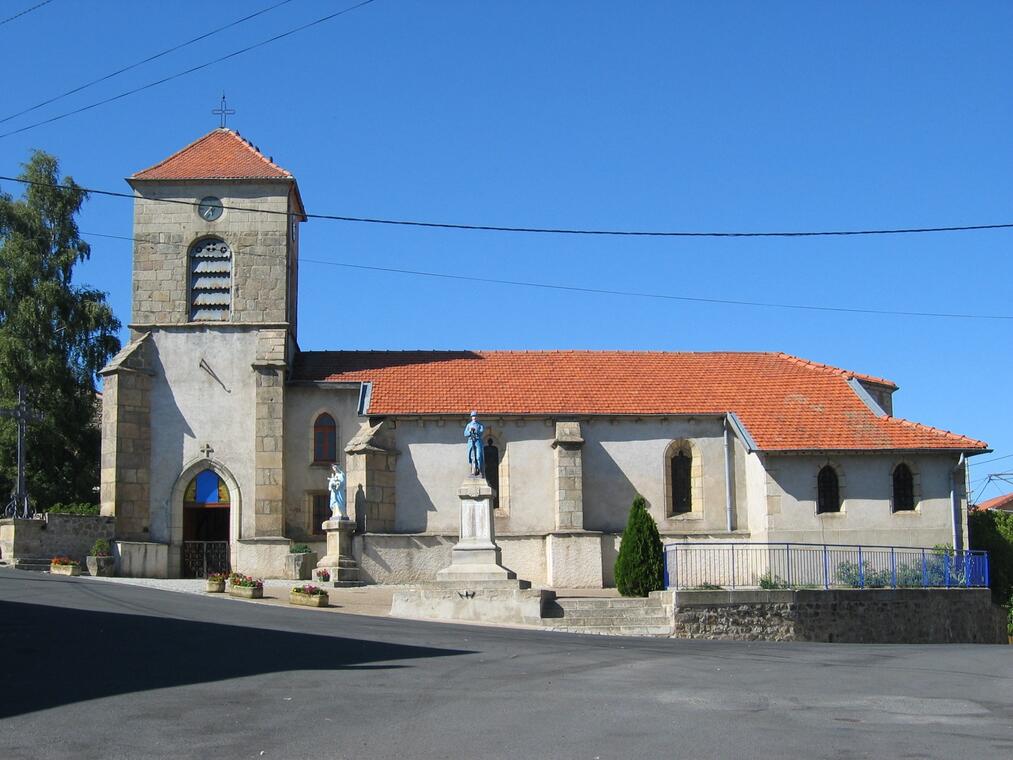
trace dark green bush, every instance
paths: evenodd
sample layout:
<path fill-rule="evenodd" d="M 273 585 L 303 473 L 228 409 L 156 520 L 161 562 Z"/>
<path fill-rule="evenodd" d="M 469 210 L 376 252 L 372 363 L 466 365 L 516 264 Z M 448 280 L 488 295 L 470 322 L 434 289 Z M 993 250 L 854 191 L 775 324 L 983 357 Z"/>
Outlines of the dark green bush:
<path fill-rule="evenodd" d="M 994 510 L 971 512 L 968 517 L 969 541 L 971 549 L 987 551 L 989 556 L 990 585 L 994 601 L 1000 604 L 1007 604 L 1013 595 L 1013 514 Z"/>
<path fill-rule="evenodd" d="M 105 539 L 97 539 L 93 545 L 90 552 L 90 556 L 111 556 L 111 549 L 109 541 Z"/>
<path fill-rule="evenodd" d="M 787 589 L 788 587 L 787 583 L 779 576 L 771 572 L 766 572 L 759 579 L 759 585 L 761 589 L 772 590 L 783 589 Z"/>
<path fill-rule="evenodd" d="M 633 502 L 614 569 L 617 587 L 622 596 L 636 596 L 645 597 L 652 591 L 664 589 L 663 565 L 663 549 L 657 525 L 647 510 L 645 499 L 638 494 Z"/>
<path fill-rule="evenodd" d="M 299 544 L 295 544 L 290 547 L 290 553 L 295 554 L 300 554 L 309 553 L 313 550 L 305 543 L 301 543 Z"/>
<path fill-rule="evenodd" d="M 98 504 L 80 503 L 57 503 L 44 510 L 52 513 L 82 515 L 100 515 L 100 508 Z"/>

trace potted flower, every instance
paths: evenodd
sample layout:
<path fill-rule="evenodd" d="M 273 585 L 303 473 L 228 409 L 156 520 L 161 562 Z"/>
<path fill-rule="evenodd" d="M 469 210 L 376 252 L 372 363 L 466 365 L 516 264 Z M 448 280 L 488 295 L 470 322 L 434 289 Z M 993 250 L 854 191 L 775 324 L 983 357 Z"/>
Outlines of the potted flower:
<path fill-rule="evenodd" d="M 249 576 L 233 573 L 229 578 L 229 590 L 228 592 L 230 596 L 252 599 L 256 599 L 263 598 L 263 581 Z"/>
<path fill-rule="evenodd" d="M 80 567 L 79 563 L 66 556 L 56 556 L 51 559 L 50 571 L 53 574 L 75 576 L 80 576 Z"/>
<path fill-rule="evenodd" d="M 92 576 L 112 577 L 114 573 L 115 560 L 112 554 L 110 543 L 107 539 L 97 539 L 94 543 L 89 554 L 86 558 L 86 562 L 89 574 Z"/>
<path fill-rule="evenodd" d="M 316 570 L 316 577 L 319 582 L 329 582 L 331 578 L 329 570 L 325 568 Z"/>
<path fill-rule="evenodd" d="M 226 582 L 230 576 L 226 573 L 214 573 L 207 576 L 206 581 L 206 593 L 223 593 L 225 590 Z"/>
<path fill-rule="evenodd" d="M 304 584 L 292 588 L 289 600 L 291 604 L 296 605 L 318 607 L 327 607 L 329 600 L 327 592 L 316 586 L 309 584 Z"/>

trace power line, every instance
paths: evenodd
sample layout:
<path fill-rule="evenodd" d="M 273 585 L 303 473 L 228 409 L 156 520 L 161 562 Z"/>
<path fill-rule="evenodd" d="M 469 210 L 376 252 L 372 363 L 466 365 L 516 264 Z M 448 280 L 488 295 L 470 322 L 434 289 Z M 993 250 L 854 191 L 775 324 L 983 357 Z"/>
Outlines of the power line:
<path fill-rule="evenodd" d="M 293 0 L 282 0 L 282 1 L 213 30 L 164 50 L 140 61 L 136 62 L 62 93 L 23 110 L 0 119 L 0 124 L 33 111 L 107 80 L 195 43 L 275 9 L 292 1 Z"/>
<path fill-rule="evenodd" d="M 978 460 L 968 462 L 969 466 L 974 466 L 978 465 L 997 461 L 1013 457 L 1013 454 L 1009 454 L 1007 455 L 1001 456 L 983 460 L 977 461 Z"/>
<path fill-rule="evenodd" d="M 424 221 L 326 214 L 293 212 L 240 206 L 226 205 L 222 209 L 254 213 L 258 213 L 334 221 L 456 230 L 553 234 L 613 236 L 713 238 L 758 238 L 783 237 L 858 236 L 973 231 L 1007 229 L 1013 228 L 1013 223 L 957 226 L 829 231 L 793 231 L 783 232 L 761 231 L 739 232 L 711 231 L 654 231 L 545 228 L 428 222 Z M 82 187 L 87 193 L 135 200 L 139 197 L 134 194 Z M 34 182 L 20 178 L 0 175 L 0 181 L 4 180 L 65 190 L 63 185 Z M 146 201 L 198 207 L 200 202 L 149 197 Z"/>
<path fill-rule="evenodd" d="M 431 278 L 581 293 L 720 305 L 729 305 L 758 308 L 767 308 L 890 316 L 927 317 L 965 319 L 1013 320 L 1013 315 L 991 315 L 915 312 L 856 308 L 712 298 L 648 292 L 605 289 L 541 282 L 503 279 L 358 264 L 317 259 L 300 256 L 299 262 L 353 269 Z M 89 232 L 81 234 L 158 245 L 174 245 L 131 237 Z M 181 251 L 186 247 L 178 246 Z"/>
<path fill-rule="evenodd" d="M 53 1 L 51 0 L 42 0 L 44 1 L 37 4 L 0 21 L 0 26 L 1 26 L 44 6 Z"/>
<path fill-rule="evenodd" d="M 357 4 L 315 20 L 218 58 L 196 66 L 105 99 L 2 134 L 0 134 L 1 139 L 93 109 L 176 79 L 230 59 L 250 51 L 300 32 L 372 3 L 375 0 L 363 0 Z"/>

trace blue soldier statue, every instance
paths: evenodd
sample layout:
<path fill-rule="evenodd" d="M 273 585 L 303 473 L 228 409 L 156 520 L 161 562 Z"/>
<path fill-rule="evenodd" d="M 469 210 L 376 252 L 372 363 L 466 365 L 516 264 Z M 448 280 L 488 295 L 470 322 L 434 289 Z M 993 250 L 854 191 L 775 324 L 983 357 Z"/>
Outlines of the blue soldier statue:
<path fill-rule="evenodd" d="M 482 438 L 484 431 L 484 425 L 478 420 L 476 411 L 472 411 L 470 420 L 465 429 L 464 434 L 468 441 L 468 462 L 471 468 L 471 476 L 483 476 L 485 466 L 483 444 Z"/>

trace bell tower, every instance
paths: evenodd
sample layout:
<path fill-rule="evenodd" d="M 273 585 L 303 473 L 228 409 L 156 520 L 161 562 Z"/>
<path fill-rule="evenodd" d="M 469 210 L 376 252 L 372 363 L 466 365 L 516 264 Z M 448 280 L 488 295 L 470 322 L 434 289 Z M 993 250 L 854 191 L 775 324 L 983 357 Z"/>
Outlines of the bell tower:
<path fill-rule="evenodd" d="M 295 178 L 235 131 L 220 127 L 127 180 L 135 192 L 131 342 L 104 370 L 106 390 L 103 418 L 103 513 L 116 515 L 118 534 L 123 540 L 164 544 L 168 574 L 178 574 L 185 484 L 179 479 L 206 468 L 219 473 L 230 491 L 228 533 L 232 567 L 240 571 L 264 551 L 255 544 L 281 544 L 284 525 L 283 414 L 286 376 L 297 349 L 296 330 L 299 225 L 306 219 Z"/>

